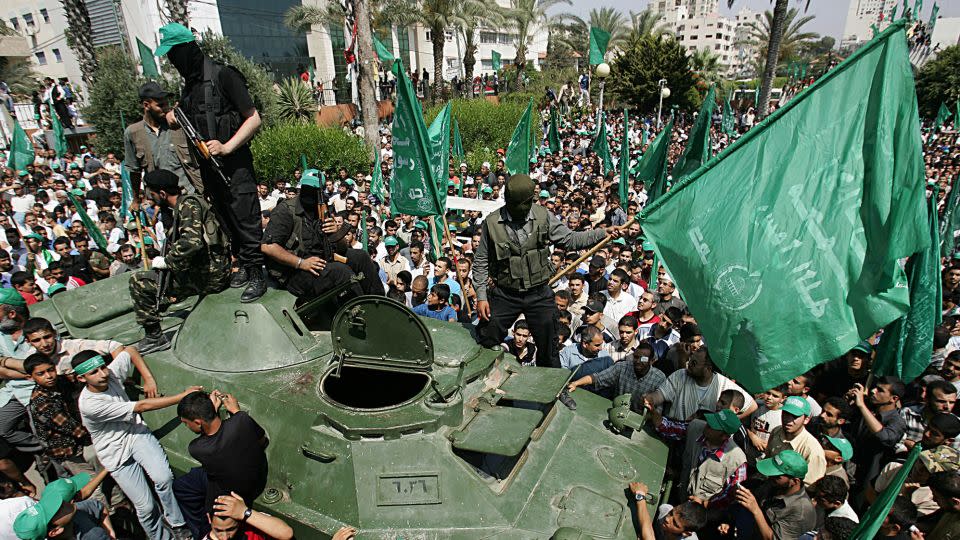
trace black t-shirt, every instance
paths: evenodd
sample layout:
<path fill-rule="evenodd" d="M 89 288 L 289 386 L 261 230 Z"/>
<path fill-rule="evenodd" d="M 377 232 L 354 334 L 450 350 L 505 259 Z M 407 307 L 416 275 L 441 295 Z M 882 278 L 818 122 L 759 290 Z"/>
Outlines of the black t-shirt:
<path fill-rule="evenodd" d="M 77 277 L 88 283 L 92 282 L 92 274 L 90 266 L 87 260 L 82 255 L 71 255 L 68 257 L 61 259 L 64 271 L 68 276 Z"/>
<path fill-rule="evenodd" d="M 245 412 L 241 411 L 224 420 L 219 431 L 212 436 L 202 435 L 191 442 L 188 447 L 190 455 L 200 463 L 208 476 L 207 509 L 218 495 L 237 492 L 249 506 L 264 490 L 268 469 L 267 459 L 261 441 L 266 432 Z"/>

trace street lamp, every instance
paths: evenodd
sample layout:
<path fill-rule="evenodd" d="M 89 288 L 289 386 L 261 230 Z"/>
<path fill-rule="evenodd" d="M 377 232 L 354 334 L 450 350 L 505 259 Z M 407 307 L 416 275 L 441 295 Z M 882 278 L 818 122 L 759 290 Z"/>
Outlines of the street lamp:
<path fill-rule="evenodd" d="M 603 106 L 604 80 L 610 73 L 610 66 L 606 63 L 601 63 L 595 67 L 595 75 L 599 80 L 600 89 L 599 90 L 599 109 L 602 110 Z"/>
<path fill-rule="evenodd" d="M 658 116 L 658 128 L 662 126 L 661 116 L 663 100 L 670 97 L 671 93 L 670 89 L 666 87 L 667 79 L 660 79 L 658 82 L 659 93 Z"/>

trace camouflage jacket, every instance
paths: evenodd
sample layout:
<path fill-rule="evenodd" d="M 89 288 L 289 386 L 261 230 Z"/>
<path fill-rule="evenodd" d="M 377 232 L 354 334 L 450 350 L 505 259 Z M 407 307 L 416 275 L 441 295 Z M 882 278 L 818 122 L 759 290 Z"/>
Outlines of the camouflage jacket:
<path fill-rule="evenodd" d="M 182 195 L 178 199 L 174 214 L 174 222 L 167 240 L 164 257 L 167 265 L 173 272 L 197 281 L 217 281 L 229 275 L 231 267 L 229 242 L 209 204 L 197 195 Z"/>

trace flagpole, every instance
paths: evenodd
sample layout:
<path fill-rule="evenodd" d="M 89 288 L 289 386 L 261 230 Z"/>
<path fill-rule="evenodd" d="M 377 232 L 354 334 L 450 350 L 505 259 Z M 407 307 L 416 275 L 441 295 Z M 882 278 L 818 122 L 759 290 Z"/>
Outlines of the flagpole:
<path fill-rule="evenodd" d="M 135 214 L 135 218 L 138 234 L 140 238 L 140 247 L 141 255 L 145 269 L 150 271 L 150 261 L 147 254 L 146 247 L 145 239 L 143 233 L 143 229 L 139 213 Z"/>

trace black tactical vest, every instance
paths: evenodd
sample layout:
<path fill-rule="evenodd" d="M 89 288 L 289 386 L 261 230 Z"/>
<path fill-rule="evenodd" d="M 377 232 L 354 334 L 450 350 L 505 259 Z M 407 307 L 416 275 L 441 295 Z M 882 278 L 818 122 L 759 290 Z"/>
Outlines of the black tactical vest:
<path fill-rule="evenodd" d="M 223 90 L 219 85 L 219 74 L 222 69 L 230 69 L 243 78 L 239 71 L 232 67 L 216 63 L 204 56 L 203 67 L 203 75 L 201 83 L 193 85 L 182 98 L 182 108 L 198 132 L 207 140 L 218 140 L 224 143 L 230 140 L 238 130 L 243 121 L 242 117 L 239 112 L 225 95 Z"/>

